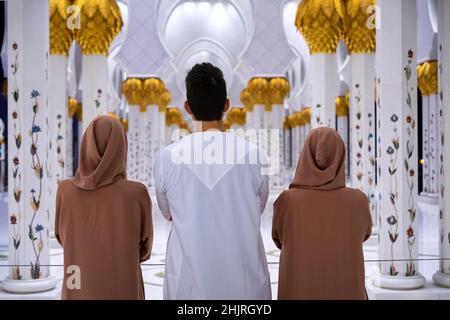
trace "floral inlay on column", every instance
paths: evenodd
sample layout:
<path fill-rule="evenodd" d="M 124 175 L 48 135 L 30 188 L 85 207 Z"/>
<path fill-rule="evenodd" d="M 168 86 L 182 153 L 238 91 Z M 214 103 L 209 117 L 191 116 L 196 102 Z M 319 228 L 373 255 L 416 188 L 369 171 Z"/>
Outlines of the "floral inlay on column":
<path fill-rule="evenodd" d="M 356 157 L 355 161 L 357 170 L 356 175 L 358 182 L 358 190 L 364 191 L 363 185 L 362 183 L 364 174 L 363 165 L 363 146 L 362 121 L 362 116 L 360 104 L 361 98 L 360 84 L 356 84 L 355 87 L 356 94 L 355 94 L 354 98 L 356 105 L 356 112 L 355 116 L 356 118 L 354 130 L 355 130 L 355 135 L 357 138 L 357 142 L 356 149 L 357 147 Z M 354 185 L 356 186 L 356 182 Z"/>
<path fill-rule="evenodd" d="M 38 152 L 38 148 L 39 134 L 41 133 L 41 129 L 35 121 L 39 111 L 39 99 L 40 93 L 33 89 L 31 93 L 33 115 L 31 131 L 31 144 L 30 151 L 32 158 L 32 167 L 38 180 L 38 184 L 37 189 L 31 189 L 31 205 L 33 213 L 28 229 L 28 233 L 29 239 L 32 243 L 35 259 L 34 263 L 30 262 L 31 265 L 30 270 L 32 280 L 41 278 L 40 263 L 39 259 L 43 248 L 43 243 L 42 232 L 45 228 L 39 224 L 35 224 L 35 219 L 40 209 L 43 184 L 43 168 Z"/>
<path fill-rule="evenodd" d="M 439 90 L 438 99 L 440 100 L 439 105 L 439 111 L 440 149 L 440 153 L 439 158 L 440 162 L 439 169 L 439 183 L 440 181 L 439 191 L 441 200 L 439 201 L 440 235 L 441 258 L 445 256 L 445 252 L 442 248 L 444 247 L 444 241 L 448 241 L 448 245 L 450 245 L 450 233 L 448 233 L 446 239 L 444 235 L 444 226 L 445 204 L 444 200 L 446 188 L 445 180 L 446 178 L 444 166 L 445 162 L 445 133 L 444 110 L 443 111 L 444 104 L 444 100 L 443 85 L 442 81 L 439 81 Z M 439 55 L 440 55 L 438 67 L 439 79 L 443 79 L 444 75 L 443 74 L 442 59 L 443 61 L 442 52 L 442 43 L 439 46 Z M 446 273 L 450 273 L 450 267 L 446 271 L 444 265 L 444 261 L 443 258 L 440 262 L 440 271 Z"/>
<path fill-rule="evenodd" d="M 381 79 L 378 77 L 376 81 L 376 88 L 377 92 L 376 97 L 376 106 L 378 115 L 381 115 L 382 110 L 381 109 Z M 379 231 L 381 231 L 383 226 L 381 216 L 381 212 L 380 208 L 381 204 L 381 192 L 378 192 L 377 206 L 378 218 L 378 222 L 377 226 Z M 377 159 L 381 159 L 383 153 L 381 134 L 378 134 L 377 137 L 377 149 L 376 153 L 377 155 Z M 379 133 L 381 132 L 381 118 L 382 117 L 378 116 L 377 121 L 377 129 Z M 377 171 L 378 177 L 381 177 L 382 167 L 380 162 L 378 162 Z M 379 246 L 380 244 L 380 232 L 378 232 L 378 236 L 377 238 Z"/>
<path fill-rule="evenodd" d="M 93 101 L 95 101 L 95 105 L 98 111 L 100 109 L 101 103 L 102 91 L 103 90 L 99 89 L 97 91 L 97 96 L 95 100 Z"/>
<path fill-rule="evenodd" d="M 390 275 L 397 276 L 398 272 L 395 263 L 394 250 L 394 246 L 397 240 L 399 235 L 398 228 L 399 228 L 398 223 L 399 219 L 398 204 L 399 197 L 398 188 L 398 151 L 400 147 L 398 132 L 397 123 L 399 119 L 397 115 L 393 114 L 390 119 L 392 123 L 393 127 L 393 132 L 392 145 L 387 148 L 387 153 L 390 157 L 388 171 L 389 169 L 390 182 L 389 195 L 390 201 L 392 205 L 392 214 L 387 218 L 387 222 L 389 226 L 389 232 L 388 230 L 389 237 L 391 244 L 391 258 Z"/>
<path fill-rule="evenodd" d="M 22 194 L 22 171 L 20 155 L 20 151 L 22 143 L 22 137 L 21 118 L 18 109 L 18 103 L 20 96 L 17 80 L 17 74 L 19 66 L 19 55 L 18 46 L 15 42 L 12 46 L 14 54 L 14 62 L 11 64 L 13 80 L 13 87 L 11 93 L 14 103 L 12 107 L 12 120 L 14 144 L 10 151 L 13 157 L 12 163 L 13 189 L 15 205 L 11 203 L 9 209 L 10 213 L 9 222 L 12 226 L 12 232 L 14 252 L 14 260 L 16 263 L 19 259 L 19 248 L 21 243 L 20 230 L 20 225 L 22 218 L 21 206 Z M 22 276 L 19 265 L 11 266 L 12 279 L 21 280 Z"/>
<path fill-rule="evenodd" d="M 404 159 L 404 168 L 406 172 L 407 180 L 407 185 L 409 190 L 408 199 L 408 203 L 409 225 L 406 231 L 408 244 L 409 261 L 407 262 L 407 266 L 405 276 L 414 276 L 416 273 L 416 268 L 412 251 L 415 243 L 414 224 L 416 216 L 416 210 L 414 197 L 415 195 L 415 181 L 416 173 L 414 170 L 412 161 L 415 150 L 416 140 L 416 121 L 413 108 L 412 107 L 412 98 L 411 93 L 414 92 L 414 87 L 410 87 L 410 82 L 412 73 L 411 66 L 413 62 L 414 54 L 413 50 L 408 50 L 408 63 L 404 69 L 405 73 L 407 91 L 406 102 L 408 107 L 407 111 L 405 127 L 406 127 L 406 156 Z"/>
<path fill-rule="evenodd" d="M 59 167 L 60 172 L 56 174 L 57 179 L 57 183 L 59 184 L 64 176 L 65 170 L 65 159 L 63 149 L 62 151 L 63 145 L 64 135 L 63 135 L 61 127 L 62 127 L 62 118 L 63 118 L 61 114 L 56 115 L 57 123 L 57 131 L 56 144 L 57 160 Z"/>
<path fill-rule="evenodd" d="M 367 171 L 367 185 L 368 187 L 367 194 L 370 204 L 371 212 L 375 212 L 375 205 L 374 201 L 375 197 L 374 190 L 374 183 L 375 183 L 374 179 L 376 167 L 375 166 L 375 153 L 373 152 L 374 146 L 374 140 L 373 119 L 373 115 L 370 111 L 367 116 L 368 118 L 368 122 L 369 132 L 367 140 L 367 150 L 369 158 L 369 162 L 370 166 Z"/>

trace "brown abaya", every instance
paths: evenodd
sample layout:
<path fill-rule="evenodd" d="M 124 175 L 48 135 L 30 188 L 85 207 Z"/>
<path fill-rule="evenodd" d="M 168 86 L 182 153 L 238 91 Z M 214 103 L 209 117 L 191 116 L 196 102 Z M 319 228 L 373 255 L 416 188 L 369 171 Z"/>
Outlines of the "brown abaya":
<path fill-rule="evenodd" d="M 342 139 L 335 130 L 327 128 L 319 128 L 312 131 L 307 138 L 299 161 L 294 179 L 288 191 L 283 192 L 275 202 L 272 234 L 274 242 L 281 250 L 279 277 L 278 299 L 366 299 L 364 262 L 362 244 L 370 237 L 372 226 L 368 199 L 365 194 L 358 190 L 345 187 L 345 171 L 344 167 L 345 149 Z"/>
<path fill-rule="evenodd" d="M 144 299 L 144 289 L 140 263 L 149 259 L 151 251 L 153 237 L 151 213 L 151 201 L 146 187 L 140 183 L 128 181 L 126 175 L 127 142 L 124 131 L 119 121 L 108 116 L 100 116 L 91 122 L 83 136 L 79 159 L 79 167 L 74 179 L 63 181 L 58 188 L 56 210 L 55 234 L 64 249 L 64 279 L 62 287 L 62 299 Z M 75 281 L 68 271 L 70 266 L 79 266 L 81 289 L 73 288 Z M 68 277 L 72 285 L 67 286 Z"/>

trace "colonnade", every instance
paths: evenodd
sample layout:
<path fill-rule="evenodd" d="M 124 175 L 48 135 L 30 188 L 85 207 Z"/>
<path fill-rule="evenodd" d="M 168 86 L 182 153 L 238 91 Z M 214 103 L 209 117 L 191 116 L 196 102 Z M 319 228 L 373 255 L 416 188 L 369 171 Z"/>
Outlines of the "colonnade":
<path fill-rule="evenodd" d="M 346 167 L 350 185 L 363 191 L 369 198 L 378 236 L 379 274 L 374 280 L 376 285 L 390 289 L 410 289 L 423 287 L 425 281 L 418 267 L 418 192 L 419 178 L 423 180 L 423 196 L 438 198 L 440 210 L 440 266 L 433 278 L 437 284 L 450 287 L 450 189 L 446 184 L 446 173 L 450 171 L 450 139 L 446 138 L 450 128 L 450 2 L 438 0 L 438 27 L 437 58 L 417 62 L 416 0 L 377 0 L 377 8 L 383 13 L 373 18 L 375 1 L 352 0 L 345 2 L 341 0 L 330 1 L 328 6 L 318 5 L 316 0 L 303 0 L 299 7 L 296 24 L 307 42 L 311 54 L 312 104 L 290 114 L 287 102 L 291 87 L 283 75 L 261 75 L 250 79 L 240 98 L 243 108 L 231 109 L 224 124 L 232 129 L 272 129 L 279 132 L 274 139 L 260 139 L 260 146 L 270 151 L 276 170 L 271 177 L 271 187 L 283 187 L 288 182 L 308 132 L 313 128 L 324 126 L 337 128 L 349 150 Z M 83 129 L 97 114 L 119 115 L 118 110 L 108 109 L 107 85 L 108 81 L 107 57 L 110 45 L 122 26 L 120 12 L 114 0 L 107 8 L 96 5 L 88 6 L 77 0 L 16 0 L 8 3 L 8 24 L 8 132 L 9 276 L 3 283 L 3 290 L 14 292 L 37 292 L 53 288 L 57 282 L 49 274 L 49 251 L 57 183 L 73 173 L 72 123 L 75 116 Z M 143 182 L 150 188 L 154 185 L 151 171 L 156 152 L 170 142 L 176 129 L 191 130 L 180 109 L 168 107 L 171 97 L 162 80 L 154 75 L 128 76 L 122 84 L 122 93 L 127 105 L 128 117 L 123 123 L 128 129 L 129 148 L 128 169 L 129 178 Z M 83 56 L 81 83 L 83 95 L 80 101 L 68 95 L 66 81 L 69 50 L 76 40 Z M 339 95 L 336 51 L 339 41 L 344 42 L 349 52 L 351 72 L 348 95 Z M 68 3 L 80 6 L 80 21 L 73 20 L 74 29 L 67 28 L 68 14 L 66 10 Z M 419 132 L 418 111 L 418 86 L 422 94 L 423 132 Z M 419 162 L 418 136 L 423 136 L 423 159 Z M 418 177 L 420 162 L 423 168 L 423 178 Z"/>

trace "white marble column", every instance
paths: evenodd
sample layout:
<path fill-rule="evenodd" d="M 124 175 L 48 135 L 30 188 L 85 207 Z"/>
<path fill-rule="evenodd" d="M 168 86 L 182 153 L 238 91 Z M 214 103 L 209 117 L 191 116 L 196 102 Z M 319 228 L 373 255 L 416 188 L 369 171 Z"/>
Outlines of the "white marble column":
<path fill-rule="evenodd" d="M 423 172 L 422 179 L 423 185 L 422 196 L 427 197 L 429 201 L 438 202 L 439 175 L 437 154 L 438 150 L 438 137 L 439 133 L 438 124 L 437 106 L 438 78 L 438 68 L 436 60 L 430 60 L 422 63 L 417 66 L 418 74 L 418 82 L 422 95 L 422 132 L 423 154 Z"/>
<path fill-rule="evenodd" d="M 368 53 L 353 53 L 351 56 L 351 79 L 350 102 L 350 174 L 352 186 L 361 190 L 367 195 L 371 203 L 372 218 L 376 221 L 375 191 L 375 105 L 374 89 L 375 69 L 374 54 Z"/>
<path fill-rule="evenodd" d="M 335 54 L 320 53 L 311 55 L 311 73 L 313 86 L 312 87 L 312 101 L 313 105 L 312 110 L 311 124 L 313 128 L 324 126 L 332 128 L 335 128 L 336 119 L 335 100 L 336 95 L 338 92 L 338 86 L 336 58 Z"/>
<path fill-rule="evenodd" d="M 55 287 L 57 281 L 50 276 L 48 266 L 50 262 L 49 247 L 49 230 L 48 201 L 46 191 L 49 182 L 47 177 L 48 139 L 48 67 L 49 43 L 49 4 L 47 0 L 28 1 L 24 0 L 8 1 L 8 17 L 15 17 L 8 20 L 8 82 L 9 94 L 8 98 L 9 184 L 8 214 L 9 218 L 9 274 L 2 284 L 3 290 L 10 292 L 23 293 L 46 291 Z"/>
<path fill-rule="evenodd" d="M 441 258 L 439 270 L 434 274 L 433 279 L 436 284 L 450 288 L 450 192 L 450 188 L 448 184 L 448 175 L 450 171 L 450 140 L 449 136 L 450 128 L 450 2 L 445 0 L 438 0 L 438 75 L 439 87 L 438 91 L 439 125 L 439 181 L 440 185 L 439 189 L 440 221 L 440 258 Z"/>
<path fill-rule="evenodd" d="M 337 128 L 336 128 L 340 135 L 344 143 L 346 151 L 349 147 L 349 104 L 347 96 L 340 96 L 336 98 L 336 115 L 337 119 L 336 124 Z M 345 171 L 347 178 L 349 174 L 348 165 L 349 160 L 347 155 L 345 158 Z"/>
<path fill-rule="evenodd" d="M 374 279 L 374 284 L 380 287 L 388 289 L 410 289 L 423 287 L 425 280 L 418 271 L 418 247 L 417 186 L 418 182 L 417 171 L 417 134 L 417 81 L 416 58 L 417 37 L 416 24 L 417 17 L 415 0 L 380 0 L 376 2 L 380 11 L 380 27 L 377 31 L 377 58 L 379 62 L 378 76 L 380 85 L 379 96 L 379 114 L 381 118 L 379 130 L 381 145 L 379 186 L 381 200 L 379 213 L 380 221 L 378 228 L 379 244 L 378 253 L 380 272 Z"/>
<path fill-rule="evenodd" d="M 275 171 L 272 177 L 272 186 L 276 187 L 280 187 L 284 186 L 284 175 L 285 173 L 283 164 L 284 160 L 283 130 L 283 120 L 285 112 L 284 105 L 280 104 L 274 104 L 270 113 L 270 122 L 269 129 L 278 131 L 278 133 L 270 135 L 270 142 L 271 158 L 274 163 L 275 167 Z M 278 140 L 273 138 L 278 137 Z"/>
<path fill-rule="evenodd" d="M 423 165 L 423 195 L 428 195 L 430 192 L 430 143 L 429 120 L 429 112 L 430 114 L 429 105 L 429 96 L 422 96 L 422 128 L 423 160 L 424 160 Z"/>
<path fill-rule="evenodd" d="M 296 168 L 300 154 L 301 150 L 301 127 L 299 121 L 299 112 L 297 111 L 290 115 L 292 124 L 292 166 L 295 171 L 295 167 Z"/>
<path fill-rule="evenodd" d="M 129 105 L 128 120 L 128 135 L 127 133 L 128 147 L 127 172 L 128 179 L 135 181 L 139 181 L 140 177 L 142 177 L 142 162 L 141 155 L 143 152 L 143 146 L 141 143 L 141 129 L 140 127 L 141 123 L 140 118 L 143 117 L 143 113 L 140 111 L 140 107 L 136 105 Z"/>
<path fill-rule="evenodd" d="M 108 110 L 108 57 L 110 45 L 116 36 L 121 30 L 123 24 L 120 10 L 115 0 L 108 1 L 108 10 L 104 9 L 102 2 L 88 2 L 76 0 L 74 4 L 79 7 L 79 27 L 75 29 L 75 37 L 80 47 L 82 55 L 82 75 L 81 84 L 82 88 L 83 118 L 83 133 L 91 121 L 97 116 L 107 114 Z"/>
<path fill-rule="evenodd" d="M 66 175 L 65 169 L 66 159 L 66 143 L 67 139 L 66 132 L 68 114 L 67 107 L 67 92 L 66 88 L 67 70 L 67 56 L 63 55 L 50 54 L 49 59 L 49 93 L 48 108 L 49 112 L 48 123 L 50 131 L 49 140 L 49 154 L 48 169 L 50 182 L 48 186 L 49 208 L 51 230 L 54 230 L 56 195 L 59 182 L 65 179 Z"/>
<path fill-rule="evenodd" d="M 83 110 L 82 131 L 84 131 L 92 120 L 98 116 L 107 114 L 107 108 L 108 102 L 107 98 L 108 76 L 108 65 L 106 56 L 100 55 L 83 54 L 82 63 L 82 77 L 81 84 L 82 88 Z"/>
<path fill-rule="evenodd" d="M 143 170 L 144 172 L 143 181 L 145 185 L 149 188 L 154 186 L 153 167 L 155 158 L 160 146 L 160 138 L 159 134 L 160 128 L 159 120 L 160 120 L 159 114 L 159 110 L 157 105 L 148 105 L 145 113 L 141 118 L 142 123 L 141 125 L 143 129 L 144 127 L 142 144 L 144 147 Z"/>
<path fill-rule="evenodd" d="M 166 107 L 160 107 L 159 110 L 158 115 L 159 119 L 158 124 L 159 122 L 159 150 L 163 149 L 166 145 L 166 135 L 165 137 L 166 129 Z"/>
<path fill-rule="evenodd" d="M 439 137 L 438 116 L 437 95 L 430 95 L 429 98 L 429 150 L 430 154 L 429 159 L 429 170 L 430 186 L 429 191 L 432 197 L 438 197 L 439 189 L 439 180 L 438 157 L 438 145 Z"/>

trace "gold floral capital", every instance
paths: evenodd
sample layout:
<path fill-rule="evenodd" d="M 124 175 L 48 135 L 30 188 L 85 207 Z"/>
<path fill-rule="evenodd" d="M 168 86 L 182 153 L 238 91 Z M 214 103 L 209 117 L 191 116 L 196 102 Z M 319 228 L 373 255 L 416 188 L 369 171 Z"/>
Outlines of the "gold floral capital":
<path fill-rule="evenodd" d="M 312 111 L 311 107 L 306 107 L 301 111 L 304 121 L 304 125 L 312 123 L 311 122 Z"/>
<path fill-rule="evenodd" d="M 339 117 L 347 117 L 349 114 L 349 97 L 348 95 L 344 95 L 342 96 L 338 96 L 335 98 L 336 112 L 336 116 Z"/>
<path fill-rule="evenodd" d="M 75 116 L 77 117 L 78 121 L 82 121 L 82 104 L 77 101 L 78 100 L 72 97 L 69 97 L 68 100 L 68 116 L 72 118 Z"/>
<path fill-rule="evenodd" d="M 121 31 L 123 24 L 120 9 L 115 0 L 74 0 L 74 5 L 79 8 L 79 14 L 80 28 L 75 30 L 75 37 L 81 49 L 81 53 L 85 55 L 108 55 L 110 45 L 116 36 Z"/>
<path fill-rule="evenodd" d="M 122 83 L 122 92 L 126 98 L 129 105 L 138 105 L 141 112 L 146 112 L 148 105 L 157 105 L 159 111 L 164 112 L 171 100 L 170 93 L 166 89 L 164 83 L 158 78 L 129 78 Z"/>
<path fill-rule="evenodd" d="M 370 7 L 374 7 L 376 3 L 376 0 L 348 0 L 346 3 L 346 7 L 344 21 L 344 39 L 348 49 L 351 54 L 374 53 L 376 49 L 376 30 L 375 26 L 369 28 L 368 24 L 370 17 L 374 14 L 370 9 Z"/>
<path fill-rule="evenodd" d="M 67 10 L 70 5 L 72 5 L 73 0 L 49 0 L 49 19 L 50 54 L 57 55 L 63 55 L 67 56 L 70 48 L 72 44 L 75 37 L 74 32 L 67 27 L 68 14 Z"/>
<path fill-rule="evenodd" d="M 428 61 L 418 65 L 417 67 L 418 79 L 418 86 L 422 94 L 422 96 L 426 96 L 435 95 L 438 93 L 438 64 L 436 60 L 432 61 Z"/>
<path fill-rule="evenodd" d="M 246 122 L 246 114 L 244 109 L 243 108 L 233 107 L 228 111 L 226 119 L 224 123 L 230 127 L 233 125 L 244 126 L 245 126 Z"/>
<path fill-rule="evenodd" d="M 339 42 L 343 35 L 344 29 L 344 16 L 345 6 L 343 0 L 303 0 L 299 5 L 295 23 L 297 28 L 304 37 L 308 45 L 311 54 L 328 53 L 335 53 Z"/>
<path fill-rule="evenodd" d="M 253 110 L 254 103 L 251 95 L 247 88 L 246 88 L 241 92 L 240 99 L 240 100 L 244 107 L 247 112 L 252 112 Z"/>
<path fill-rule="evenodd" d="M 266 111 L 271 112 L 273 105 L 284 105 L 284 101 L 289 94 L 290 90 L 290 86 L 288 80 L 282 77 L 256 77 L 251 79 L 248 83 L 247 87 L 241 95 L 241 100 L 246 108 L 249 110 L 253 110 L 253 106 L 256 104 L 260 105 L 264 105 Z M 247 104 L 252 106 L 251 108 L 247 107 L 243 100 L 246 100 Z M 244 93 L 246 96 L 243 97 Z"/>

